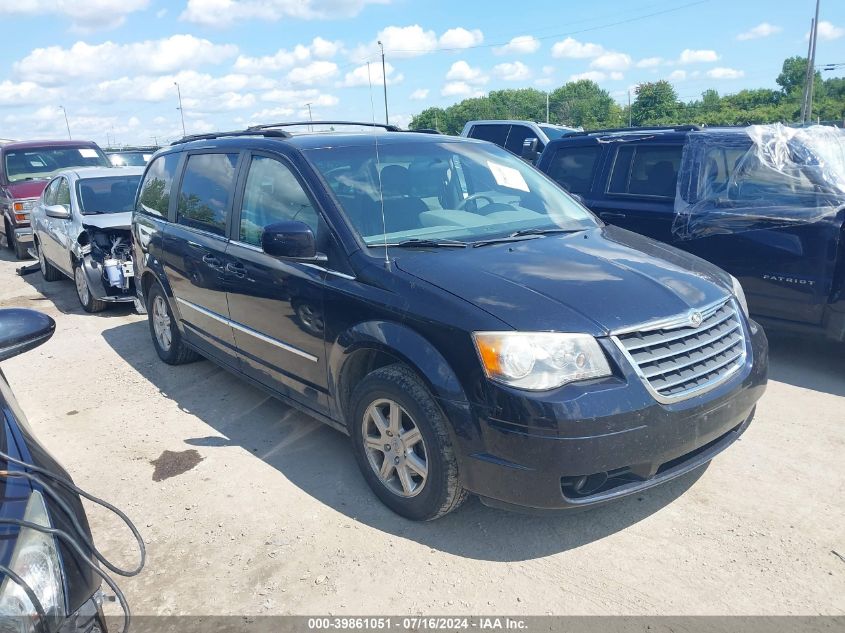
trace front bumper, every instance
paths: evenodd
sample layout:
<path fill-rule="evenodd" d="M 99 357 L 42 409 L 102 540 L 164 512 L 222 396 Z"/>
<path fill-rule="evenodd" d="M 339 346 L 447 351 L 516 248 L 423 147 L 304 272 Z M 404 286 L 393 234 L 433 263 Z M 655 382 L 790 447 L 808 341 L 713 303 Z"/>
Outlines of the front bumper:
<path fill-rule="evenodd" d="M 13 229 L 14 239 L 18 243 L 22 245 L 31 245 L 33 242 L 33 231 L 31 226 L 27 226 L 23 227 L 17 227 Z"/>
<path fill-rule="evenodd" d="M 101 609 L 102 599 L 99 590 L 95 595 L 90 598 L 74 613 L 66 618 L 59 630 L 58 633 L 107 633 L 107 626 Z"/>
<path fill-rule="evenodd" d="M 750 424 L 757 401 L 763 394 L 767 379 L 768 342 L 761 327 L 749 322 L 746 366 L 728 381 L 708 393 L 670 404 L 659 404 L 639 379 L 622 377 L 568 385 L 547 395 L 530 395 L 510 389 L 498 389 L 492 405 L 472 404 L 473 425 L 480 430 L 482 449 L 465 452 L 461 463 L 464 486 L 490 505 L 539 509 L 580 508 L 599 504 L 642 491 L 700 467 L 736 440 Z M 627 367 L 620 353 L 609 346 L 605 349 L 619 367 Z"/>

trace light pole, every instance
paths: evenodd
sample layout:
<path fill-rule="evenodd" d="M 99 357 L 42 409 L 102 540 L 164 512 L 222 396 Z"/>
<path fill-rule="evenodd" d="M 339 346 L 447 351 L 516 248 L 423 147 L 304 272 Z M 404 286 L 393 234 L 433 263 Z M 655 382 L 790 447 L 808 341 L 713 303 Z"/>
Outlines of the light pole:
<path fill-rule="evenodd" d="M 182 105 L 180 85 L 176 82 L 174 84 L 177 88 L 178 101 L 179 105 L 177 109 L 180 111 L 181 121 L 182 126 L 183 130 L 183 137 L 186 136 L 186 132 L 184 118 L 184 113 Z"/>
<path fill-rule="evenodd" d="M 308 109 L 309 117 L 309 122 L 313 123 L 312 109 L 311 108 L 312 102 L 310 102 L 305 104 Z M 313 132 L 313 126 L 309 126 L 309 130 Z"/>
<path fill-rule="evenodd" d="M 377 41 L 381 51 L 381 56 L 383 72 L 384 106 L 385 104 L 385 124 L 389 124 L 388 109 L 388 103 L 386 81 L 386 67 L 384 49 L 383 43 L 381 41 Z"/>
<path fill-rule="evenodd" d="M 65 108 L 63 105 L 59 105 L 60 109 L 63 111 L 69 140 L 72 139 L 71 133 L 69 125 L 67 113 Z"/>

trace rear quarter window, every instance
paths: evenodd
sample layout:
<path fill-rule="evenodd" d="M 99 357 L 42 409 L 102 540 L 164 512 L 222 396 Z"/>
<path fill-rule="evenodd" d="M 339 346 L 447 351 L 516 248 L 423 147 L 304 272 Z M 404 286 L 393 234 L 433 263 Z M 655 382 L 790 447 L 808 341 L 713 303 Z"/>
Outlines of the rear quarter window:
<path fill-rule="evenodd" d="M 548 169 L 548 175 L 569 192 L 581 194 L 585 194 L 590 192 L 601 152 L 601 146 L 586 146 L 582 147 L 567 147 L 558 149 L 551 160 Z"/>
<path fill-rule="evenodd" d="M 675 195 L 683 145 L 631 145 L 617 146 L 607 193 L 614 194 L 655 197 L 672 199 Z"/>

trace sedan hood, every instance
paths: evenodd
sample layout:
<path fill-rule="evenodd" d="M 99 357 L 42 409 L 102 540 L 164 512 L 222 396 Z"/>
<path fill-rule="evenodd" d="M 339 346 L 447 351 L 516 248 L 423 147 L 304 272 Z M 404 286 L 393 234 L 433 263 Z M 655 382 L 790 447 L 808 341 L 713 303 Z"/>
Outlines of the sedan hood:
<path fill-rule="evenodd" d="M 34 180 L 22 181 L 10 184 L 5 187 L 13 199 L 17 199 L 38 198 L 49 183 L 49 180 L 45 179 L 43 180 Z"/>
<path fill-rule="evenodd" d="M 545 236 L 540 238 L 461 249 L 442 248 L 437 251 L 393 251 L 400 269 L 466 300 L 498 318 L 515 329 L 525 331 L 560 331 L 583 332 L 599 336 L 615 330 L 678 314 L 716 302 L 730 293 L 730 280 L 726 273 L 701 259 L 650 239 L 616 227 L 603 227 L 570 234 Z"/>
<path fill-rule="evenodd" d="M 93 227 L 103 229 L 124 229 L 129 230 L 131 227 L 131 212 L 121 212 L 119 213 L 108 213 L 84 215 L 82 222 L 84 227 Z"/>

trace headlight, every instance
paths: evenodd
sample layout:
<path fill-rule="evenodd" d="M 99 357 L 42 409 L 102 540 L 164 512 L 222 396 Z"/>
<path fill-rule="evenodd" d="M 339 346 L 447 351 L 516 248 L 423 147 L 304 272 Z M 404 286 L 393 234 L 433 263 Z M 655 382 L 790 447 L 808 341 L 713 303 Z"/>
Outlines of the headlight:
<path fill-rule="evenodd" d="M 31 589 L 40 602 L 49 620 L 47 628 L 52 629 L 54 623 L 65 616 L 63 580 L 55 539 L 51 535 L 29 528 L 21 527 L 9 566 Z M 11 631 L 25 633 L 39 631 L 37 611 L 22 587 L 7 576 L 0 588 L 0 631 Z M 25 521 L 51 527 L 44 500 L 40 492 L 34 491 L 30 496 L 24 516 Z"/>
<path fill-rule="evenodd" d="M 32 210 L 36 204 L 36 200 L 25 200 L 21 201 L 14 201 L 14 212 L 28 212 Z"/>
<path fill-rule="evenodd" d="M 743 289 L 738 279 L 731 275 L 732 287 L 732 291 L 738 302 L 743 312 L 748 319 L 749 316 L 749 310 L 746 297 Z"/>
<path fill-rule="evenodd" d="M 485 373 L 491 379 L 517 388 L 529 390 L 548 390 L 575 381 L 611 375 L 611 371 L 603 351 L 594 337 L 584 334 L 529 332 L 475 332 L 473 337 Z"/>

